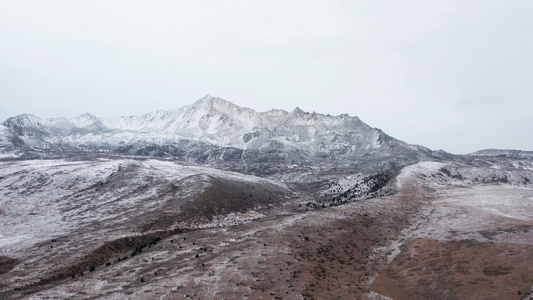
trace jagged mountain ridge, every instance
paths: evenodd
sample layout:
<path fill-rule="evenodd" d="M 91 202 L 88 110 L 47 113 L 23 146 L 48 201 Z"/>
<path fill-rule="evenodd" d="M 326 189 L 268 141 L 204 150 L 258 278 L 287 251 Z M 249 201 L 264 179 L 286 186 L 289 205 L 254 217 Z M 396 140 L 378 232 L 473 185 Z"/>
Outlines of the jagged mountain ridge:
<path fill-rule="evenodd" d="M 526 151 L 507 149 L 482 149 L 484 150 L 479 150 L 473 153 L 469 154 L 470 156 L 481 157 L 485 157 L 490 156 L 495 157 L 499 157 L 522 158 L 533 158 L 533 151 Z"/>
<path fill-rule="evenodd" d="M 426 158 L 432 155 L 432 151 L 424 147 L 405 143 L 389 136 L 380 130 L 369 126 L 356 117 L 345 114 L 336 116 L 305 112 L 298 107 L 291 112 L 281 110 L 273 110 L 261 113 L 249 108 L 239 107 L 228 101 L 208 95 L 193 104 L 175 110 L 151 112 L 146 115 L 100 119 L 88 113 L 75 118 L 61 118 L 45 119 L 30 115 L 22 115 L 10 118 L 2 123 L 29 146 L 38 149 L 101 151 L 156 156 L 175 156 L 187 161 L 206 162 L 216 160 L 227 160 L 268 161 L 302 163 L 313 161 L 317 158 L 327 161 L 342 161 L 381 160 L 393 157 L 400 161 L 391 163 L 391 167 L 421 158 Z"/>

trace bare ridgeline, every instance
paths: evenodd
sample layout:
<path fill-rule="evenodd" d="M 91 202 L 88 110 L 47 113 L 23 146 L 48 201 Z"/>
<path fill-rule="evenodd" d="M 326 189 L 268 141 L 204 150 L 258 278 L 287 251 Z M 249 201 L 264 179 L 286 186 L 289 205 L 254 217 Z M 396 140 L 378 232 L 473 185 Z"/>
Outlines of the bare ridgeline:
<path fill-rule="evenodd" d="M 88 114 L 75 118 L 42 119 L 28 114 L 7 119 L 0 128 L 0 299 L 93 298 L 124 299 L 528 299 L 533 285 L 533 153 L 507 150 L 484 150 L 463 157 L 401 142 L 349 115 L 332 116 L 305 112 L 297 108 L 291 112 L 276 110 L 260 113 L 208 95 L 191 105 L 172 111 L 160 111 L 140 116 L 101 119 Z"/>

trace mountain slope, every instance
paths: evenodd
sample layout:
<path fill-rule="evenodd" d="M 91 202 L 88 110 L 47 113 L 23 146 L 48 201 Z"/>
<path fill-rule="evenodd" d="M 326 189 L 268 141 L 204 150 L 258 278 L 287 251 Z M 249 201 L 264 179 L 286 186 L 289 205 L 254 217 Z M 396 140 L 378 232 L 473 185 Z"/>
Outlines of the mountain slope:
<path fill-rule="evenodd" d="M 0 158 L 13 158 L 18 157 L 22 155 L 23 150 L 27 149 L 26 145 L 20 137 L 12 132 L 10 129 L 4 126 L 0 125 Z"/>

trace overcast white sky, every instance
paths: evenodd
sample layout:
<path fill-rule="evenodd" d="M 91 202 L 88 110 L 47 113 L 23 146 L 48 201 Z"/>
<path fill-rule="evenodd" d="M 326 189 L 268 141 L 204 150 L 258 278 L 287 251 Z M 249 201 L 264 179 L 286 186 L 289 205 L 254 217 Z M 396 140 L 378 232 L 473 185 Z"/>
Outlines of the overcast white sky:
<path fill-rule="evenodd" d="M 252 1 L 248 0 L 216 1 L 44 1 L 2 0 L 0 4 L 0 120 L 23 113 L 30 113 L 43 117 L 72 117 L 88 112 L 100 117 L 141 114 L 161 109 L 173 109 L 190 104 L 207 94 L 220 97 L 239 105 L 263 111 L 273 108 L 293 109 L 298 106 L 304 110 L 333 114 L 349 113 L 403 141 L 456 153 L 467 153 L 486 148 L 507 148 L 533 150 L 533 0 L 428 1 L 309 1 Z"/>

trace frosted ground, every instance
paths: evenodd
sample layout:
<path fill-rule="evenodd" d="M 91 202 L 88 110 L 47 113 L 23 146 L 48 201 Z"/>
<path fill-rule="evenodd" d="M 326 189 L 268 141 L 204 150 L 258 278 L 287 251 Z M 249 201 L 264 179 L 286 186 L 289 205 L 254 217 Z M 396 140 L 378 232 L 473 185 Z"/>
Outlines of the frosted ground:
<path fill-rule="evenodd" d="M 27 298 L 66 297 L 88 298 L 99 296 L 112 299 L 128 297 L 139 299 L 172 299 L 180 297 L 200 299 L 228 298 L 238 294 L 250 299 L 280 297 L 284 299 L 304 299 L 313 295 L 357 295 L 363 298 L 380 298 L 380 292 L 398 300 L 399 292 L 384 291 L 372 284 L 380 281 L 380 273 L 396 263 L 410 243 L 425 239 L 443 242 L 473 240 L 480 242 L 533 245 L 532 216 L 533 188 L 524 178 L 529 178 L 529 171 L 503 170 L 496 168 L 471 169 L 455 163 L 423 162 L 404 168 L 387 187 L 396 192 L 387 196 L 362 199 L 342 205 L 325 209 L 302 211 L 300 206 L 308 201 L 306 194 L 288 191 L 286 186 L 263 179 L 166 161 L 121 159 L 102 159 L 89 162 L 54 160 L 13 162 L 2 168 L 2 216 L 1 255 L 23 261 L 2 278 L 2 286 L 12 288 L 35 284 L 58 268 L 58 263 L 66 266 L 89 249 L 102 244 L 94 241 L 94 232 L 108 240 L 137 235 L 142 232 L 140 224 L 146 222 L 144 214 L 163 213 L 157 209 L 176 197 L 183 199 L 198 197 L 210 184 L 209 177 L 219 177 L 252 185 L 278 189 L 285 203 L 274 213 L 259 206 L 246 212 L 233 212 L 199 223 L 175 223 L 174 227 L 188 225 L 192 231 L 170 234 L 154 246 L 124 261 L 116 260 L 127 252 L 110 257 L 111 266 L 97 265 L 94 272 L 85 271 L 83 275 L 41 285 Z M 336 186 L 341 192 L 360 182 L 360 176 L 343 175 L 323 186 L 322 196 L 332 193 L 331 187 Z M 346 276 L 344 287 L 328 281 L 329 290 L 319 285 L 330 277 L 319 275 Z M 172 184 L 184 187 L 175 193 L 161 193 Z M 498 180 L 506 176 L 507 182 L 483 184 L 483 180 Z M 29 200 L 23 204 L 15 202 L 17 194 Z M 342 228 L 353 228 L 355 234 L 348 235 Z M 344 247 L 353 247 L 353 252 L 344 252 Z M 59 259 L 66 255 L 72 258 Z"/>

